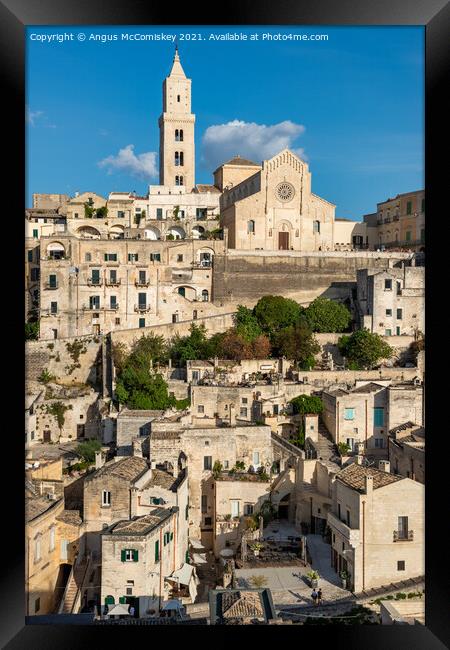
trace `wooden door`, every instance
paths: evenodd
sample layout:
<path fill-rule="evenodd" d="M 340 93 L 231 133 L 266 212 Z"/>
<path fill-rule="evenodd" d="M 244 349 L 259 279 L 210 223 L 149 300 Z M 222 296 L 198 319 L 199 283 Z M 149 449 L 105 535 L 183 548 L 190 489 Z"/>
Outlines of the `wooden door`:
<path fill-rule="evenodd" d="M 287 232 L 279 232 L 278 237 L 279 250 L 289 250 L 289 233 Z"/>

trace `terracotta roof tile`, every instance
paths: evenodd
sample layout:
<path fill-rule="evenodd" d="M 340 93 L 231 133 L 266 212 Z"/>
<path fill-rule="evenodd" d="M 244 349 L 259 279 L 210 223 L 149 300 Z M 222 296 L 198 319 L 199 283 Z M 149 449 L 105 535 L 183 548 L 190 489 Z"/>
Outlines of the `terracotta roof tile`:
<path fill-rule="evenodd" d="M 354 462 L 336 474 L 336 478 L 356 491 L 363 493 L 365 492 L 365 480 L 366 476 L 373 476 L 373 489 L 377 489 L 398 481 L 403 479 L 403 477 L 396 475 L 370 467 L 361 466 Z"/>

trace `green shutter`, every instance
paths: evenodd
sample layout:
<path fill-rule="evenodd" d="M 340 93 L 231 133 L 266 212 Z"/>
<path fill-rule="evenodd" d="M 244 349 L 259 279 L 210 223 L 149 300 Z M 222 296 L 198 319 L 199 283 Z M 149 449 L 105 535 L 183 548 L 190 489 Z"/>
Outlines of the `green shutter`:
<path fill-rule="evenodd" d="M 105 253 L 104 256 L 104 260 L 107 261 L 108 259 L 108 254 Z"/>
<path fill-rule="evenodd" d="M 126 604 L 126 596 L 123 596 L 119 597 L 119 603 L 122 604 Z"/>
<path fill-rule="evenodd" d="M 170 535 L 170 539 L 172 542 L 173 538 L 173 532 L 171 532 Z"/>
<path fill-rule="evenodd" d="M 126 561 L 126 552 L 127 551 L 123 550 L 121 552 L 121 561 L 124 562 Z"/>
<path fill-rule="evenodd" d="M 133 550 L 133 560 L 134 562 L 138 562 L 138 550 Z"/>
<path fill-rule="evenodd" d="M 159 560 L 159 541 L 158 539 L 155 543 L 155 561 L 158 562 Z"/>
<path fill-rule="evenodd" d="M 189 561 L 189 552 L 188 550 L 186 551 L 185 562 L 188 563 Z"/>

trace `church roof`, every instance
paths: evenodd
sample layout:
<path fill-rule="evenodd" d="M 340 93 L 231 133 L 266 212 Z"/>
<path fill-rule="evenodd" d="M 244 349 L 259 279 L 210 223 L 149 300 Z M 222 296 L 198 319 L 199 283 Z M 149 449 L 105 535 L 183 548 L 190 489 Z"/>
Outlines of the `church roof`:
<path fill-rule="evenodd" d="M 249 160 L 238 155 L 237 155 L 233 157 L 233 158 L 226 162 L 222 165 L 220 166 L 229 165 L 251 166 L 259 167 L 262 166 L 259 164 Z"/>

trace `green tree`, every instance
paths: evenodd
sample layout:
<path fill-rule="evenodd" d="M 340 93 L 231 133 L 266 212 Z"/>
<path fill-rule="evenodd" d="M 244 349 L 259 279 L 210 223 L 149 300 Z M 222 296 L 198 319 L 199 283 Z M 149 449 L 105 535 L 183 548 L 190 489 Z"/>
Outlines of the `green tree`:
<path fill-rule="evenodd" d="M 116 395 L 119 402 L 127 404 L 127 408 L 141 410 L 163 410 L 176 405 L 176 399 L 168 394 L 168 386 L 164 379 L 160 374 L 152 372 L 149 368 L 127 365 L 119 376 L 116 386 Z"/>
<path fill-rule="evenodd" d="M 172 359 L 180 366 L 184 366 L 187 360 L 199 360 L 209 358 L 211 351 L 211 347 L 207 338 L 204 323 L 199 326 L 193 323 L 190 328 L 190 334 L 186 336 L 175 335 L 169 347 L 169 353 Z"/>
<path fill-rule="evenodd" d="M 305 315 L 313 332 L 341 332 L 346 331 L 351 321 L 351 314 L 345 305 L 323 297 L 318 297 L 306 308 Z"/>
<path fill-rule="evenodd" d="M 33 321 L 31 322 L 26 322 L 25 325 L 25 340 L 38 340 L 39 338 L 39 321 Z"/>
<path fill-rule="evenodd" d="M 85 218 L 92 218 L 94 214 L 95 210 L 88 202 L 84 203 L 84 208 Z"/>
<path fill-rule="evenodd" d="M 358 369 L 370 369 L 380 361 L 378 360 L 391 358 L 395 351 L 384 341 L 382 337 L 375 333 L 371 333 L 368 329 L 362 329 L 354 332 L 349 336 L 342 336 L 337 343 L 342 356 L 346 357 L 351 363 L 353 368 Z"/>
<path fill-rule="evenodd" d="M 90 439 L 80 443 L 77 447 L 75 451 L 80 456 L 88 463 L 95 463 L 95 452 L 100 451 L 101 447 L 101 442 L 96 439 Z"/>
<path fill-rule="evenodd" d="M 234 322 L 236 331 L 246 342 L 252 342 L 259 336 L 263 334 L 263 332 L 259 324 L 257 319 L 252 310 L 242 305 L 238 305 L 237 310 L 234 316 Z"/>
<path fill-rule="evenodd" d="M 310 369 L 314 367 L 315 363 L 315 355 L 320 351 L 320 347 L 313 335 L 309 327 L 300 321 L 296 324 L 285 328 L 279 331 L 275 338 L 275 347 L 279 354 L 295 361 L 301 369 Z"/>
<path fill-rule="evenodd" d="M 291 299 L 288 299 L 281 296 L 275 296 L 269 295 L 261 298 L 255 306 L 253 312 L 260 326 L 266 334 L 272 337 L 282 329 L 293 325 L 299 321 L 302 313 L 303 309 L 298 303 Z"/>
<path fill-rule="evenodd" d="M 293 408 L 293 413 L 302 415 L 309 414 L 321 414 L 323 411 L 323 403 L 320 397 L 311 395 L 301 395 L 297 397 L 292 399 L 290 403 L 292 404 Z"/>
<path fill-rule="evenodd" d="M 147 335 L 142 335 L 138 340 L 133 343 L 131 355 L 142 356 L 148 359 L 148 362 L 152 361 L 156 363 L 165 363 L 169 357 L 167 344 L 163 336 L 157 335 L 151 332 Z"/>
<path fill-rule="evenodd" d="M 101 218 L 106 218 L 108 214 L 108 208 L 107 206 L 103 206 L 96 209 L 96 217 Z"/>

